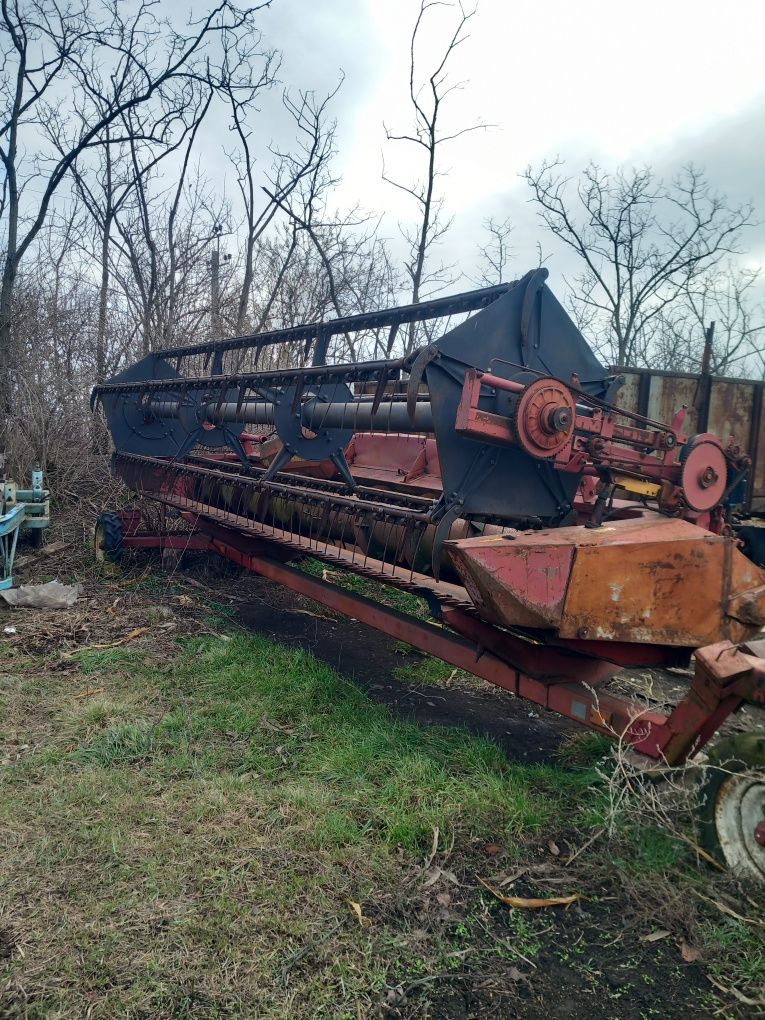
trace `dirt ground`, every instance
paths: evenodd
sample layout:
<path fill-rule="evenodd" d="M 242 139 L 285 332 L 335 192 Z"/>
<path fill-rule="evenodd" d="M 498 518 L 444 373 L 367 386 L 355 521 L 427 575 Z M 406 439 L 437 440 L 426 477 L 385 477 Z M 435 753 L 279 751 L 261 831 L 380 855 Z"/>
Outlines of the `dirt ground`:
<path fill-rule="evenodd" d="M 614 1016 L 622 1020 L 689 1015 L 725 1015 L 724 1007 L 711 1008 L 703 967 L 694 961 L 678 967 L 677 947 L 648 942 L 631 927 L 645 922 L 634 903 L 622 903 L 624 928 L 615 929 L 614 895 L 601 902 L 580 906 L 545 925 L 533 973 L 520 974 L 517 967 L 487 977 L 484 989 L 453 987 L 439 997 L 437 1016 L 447 1020 L 484 1016 L 491 1010 L 499 1017 L 535 1019 Z M 237 621 L 277 640 L 299 645 L 360 686 L 372 700 L 386 705 L 393 713 L 425 725 L 459 726 L 496 741 L 510 760 L 560 765 L 559 751 L 565 740 L 583 732 L 576 724 L 470 677 L 456 690 L 442 684 L 412 683 L 397 678 L 408 671 L 413 675 L 422 656 L 402 651 L 394 640 L 357 621 L 330 619 L 308 601 L 258 578 L 246 578 L 251 600 L 238 607 Z M 613 689 L 634 694 L 657 708 L 668 708 L 684 691 L 688 670 L 627 670 L 613 683 Z M 728 721 L 721 732 L 765 731 L 765 712 L 748 706 Z M 533 895 L 534 879 L 551 868 L 545 846 L 536 849 L 544 863 L 534 862 L 527 873 L 530 886 L 522 878 L 513 887 Z M 400 990 L 390 997 L 389 1011 L 392 1016 L 419 1016 L 417 1009 Z M 513 1006 L 492 986 L 508 979 L 515 984 Z M 513 939 L 515 933 L 497 917 L 491 937 Z M 460 862 L 466 878 L 472 863 Z M 454 911 L 458 898 L 453 895 L 448 906 Z M 555 834 L 560 845 L 568 845 L 562 834 Z M 584 969 L 577 965 L 588 954 Z M 470 911 L 467 897 L 462 909 Z"/>
<path fill-rule="evenodd" d="M 530 762 L 551 762 L 565 735 L 577 732 L 578 727 L 545 710 L 511 696 L 476 679 L 455 688 L 419 681 L 416 686 L 398 677 L 408 673 L 414 674 L 423 657 L 401 649 L 394 640 L 362 623 L 325 616 L 308 602 L 261 579 L 251 579 L 252 600 L 239 606 L 236 619 L 244 625 L 280 641 L 299 645 L 365 690 L 370 698 L 389 707 L 393 712 L 424 725 L 458 726 L 495 740 L 512 760 Z"/>
<path fill-rule="evenodd" d="M 463 1020 L 491 1015 L 528 1020 L 588 1017 L 598 1020 L 646 1020 L 650 1017 L 765 1016 L 765 999 L 754 993 L 765 970 L 765 942 L 759 939 L 760 897 L 702 865 L 690 884 L 677 884 L 666 860 L 658 855 L 653 874 L 616 858 L 630 843 L 607 846 L 602 837 L 590 841 L 563 816 L 558 824 L 526 836 L 517 847 L 494 843 L 491 831 L 423 855 L 398 854 L 387 887 L 362 907 L 384 972 L 385 945 L 407 945 L 412 964 L 397 963 L 351 1012 L 321 1013 L 338 1017 L 369 1016 Z M 76 608 L 61 613 L 0 609 L 0 627 L 12 625 L 17 632 L 4 640 L 12 670 L 14 651 L 49 658 L 64 675 L 76 668 L 69 657 L 78 649 L 132 642 L 154 655 L 184 635 L 252 631 L 292 648 L 299 646 L 359 687 L 369 699 L 420 728 L 453 727 L 492 739 L 509 761 L 567 771 L 574 766 L 563 752 L 580 728 L 532 705 L 463 675 L 433 682 L 422 658 L 359 622 L 334 619 L 325 609 L 258 578 L 209 568 L 197 561 L 164 572 L 156 559 L 137 561 L 120 574 L 96 573 L 83 557 L 80 536 L 69 534 L 67 548 L 52 556 L 27 558 L 19 580 L 78 579 L 85 587 Z M 0 1018 L 110 1014 L 34 1008 L 35 988 L 18 992 L 25 941 L 18 933 L 25 907 L 10 902 L 20 876 L 6 874 L 6 904 L 0 911 Z M 0 761 L 9 764 L 56 732 L 56 720 L 27 700 L 0 729 Z M 256 1002 L 228 1011 L 201 992 L 156 1011 L 111 1014 L 135 1017 L 306 1016 L 297 996 L 261 1011 Z M 565 909 L 508 910 L 499 897 L 552 897 L 573 888 L 581 890 Z M 289 980 L 299 989 L 302 976 L 321 961 L 327 947 L 309 943 L 287 957 Z M 681 675 L 653 675 L 647 692 L 658 703 L 683 681 Z M 750 974 L 730 962 L 745 947 Z M 731 935 L 731 912 L 744 919 Z M 752 716 L 745 727 L 762 726 L 762 717 Z M 640 672 L 622 682 L 640 686 Z M 433 946 L 449 948 L 438 958 Z M 731 938 L 729 949 L 716 943 Z"/>

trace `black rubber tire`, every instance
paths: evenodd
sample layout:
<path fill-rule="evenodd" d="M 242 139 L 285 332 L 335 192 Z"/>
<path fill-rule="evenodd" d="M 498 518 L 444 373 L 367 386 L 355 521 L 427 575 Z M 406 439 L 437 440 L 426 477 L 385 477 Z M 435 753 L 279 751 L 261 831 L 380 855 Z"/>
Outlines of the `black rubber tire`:
<path fill-rule="evenodd" d="M 100 552 L 105 559 L 115 563 L 119 562 L 123 555 L 123 529 L 122 520 L 118 513 L 111 512 L 103 512 L 97 519 L 95 534 L 95 551 L 97 560 Z"/>
<path fill-rule="evenodd" d="M 25 539 L 27 544 L 34 549 L 42 548 L 44 535 L 44 529 L 40 528 L 35 528 L 33 529 L 27 529 L 25 533 Z"/>
<path fill-rule="evenodd" d="M 724 851 L 717 825 L 716 810 L 719 797 L 725 783 L 735 774 L 763 770 L 763 778 L 765 782 L 765 735 L 754 733 L 735 735 L 722 739 L 711 749 L 705 777 L 700 789 L 697 810 L 700 844 L 713 858 L 726 867 L 730 864 Z"/>

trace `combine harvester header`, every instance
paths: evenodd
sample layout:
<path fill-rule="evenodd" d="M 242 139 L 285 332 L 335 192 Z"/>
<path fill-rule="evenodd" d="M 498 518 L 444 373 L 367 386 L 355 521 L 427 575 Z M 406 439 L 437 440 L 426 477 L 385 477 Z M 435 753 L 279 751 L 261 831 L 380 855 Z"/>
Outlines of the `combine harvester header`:
<path fill-rule="evenodd" d="M 205 548 L 563 715 L 625 740 L 644 755 L 676 765 L 705 744 L 729 715 L 747 701 L 765 701 L 765 643 L 755 640 L 765 622 L 765 572 L 742 553 L 733 530 L 733 511 L 744 499 L 750 461 L 732 438 L 725 446 L 713 434 L 685 435 L 683 407 L 668 425 L 618 407 L 619 377 L 608 375 L 545 282 L 548 271 L 538 268 L 517 282 L 420 304 L 250 336 L 172 348 L 145 358 L 93 391 L 93 403 L 102 402 L 115 446 L 114 469 L 133 491 L 173 509 L 189 525 L 185 535 L 146 533 L 138 512 L 104 515 L 99 526 L 99 547 L 112 558 L 131 547 Z M 723 795 L 713 797 L 706 822 L 712 848 L 749 875 L 765 876 L 765 782 L 741 792 L 748 765 L 765 763 L 765 742 L 748 741 Z M 687 665 L 695 653 L 695 671 L 687 696 L 666 716 L 599 689 L 623 667 Z M 435 623 L 425 623 L 286 565 L 305 554 L 426 598 Z M 458 315 L 464 320 L 406 357 L 327 364 L 329 349 L 356 335 L 355 347 L 390 353 L 399 331 L 411 337 L 414 326 Z"/>

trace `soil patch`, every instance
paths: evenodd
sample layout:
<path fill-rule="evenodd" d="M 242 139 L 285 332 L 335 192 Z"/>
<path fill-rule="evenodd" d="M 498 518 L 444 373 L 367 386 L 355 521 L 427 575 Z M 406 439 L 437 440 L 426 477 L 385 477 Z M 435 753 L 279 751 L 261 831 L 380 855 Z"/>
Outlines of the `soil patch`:
<path fill-rule="evenodd" d="M 247 627 L 288 644 L 302 647 L 363 689 L 373 701 L 387 705 L 396 715 L 414 720 L 423 725 L 459 726 L 497 741 L 511 760 L 533 763 L 549 762 L 566 736 L 581 729 L 557 716 L 528 702 L 476 680 L 476 691 L 455 690 L 441 684 L 418 684 L 414 688 L 399 677 L 409 665 L 414 673 L 423 656 L 403 650 L 398 642 L 362 623 L 315 615 L 306 607 L 312 604 L 264 582 L 263 600 L 244 604 L 238 610 L 237 619 Z M 270 604 L 270 593 L 278 604 Z"/>

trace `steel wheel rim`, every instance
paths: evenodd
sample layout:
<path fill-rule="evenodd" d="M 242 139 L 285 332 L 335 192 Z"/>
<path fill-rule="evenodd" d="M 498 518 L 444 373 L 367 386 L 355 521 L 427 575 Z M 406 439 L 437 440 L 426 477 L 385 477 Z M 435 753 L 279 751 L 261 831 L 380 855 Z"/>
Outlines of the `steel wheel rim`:
<path fill-rule="evenodd" d="M 765 774 L 743 774 L 729 776 L 720 787 L 715 806 L 715 824 L 722 853 L 729 868 L 735 874 L 752 876 L 765 883 L 765 847 L 756 841 L 755 831 L 765 816 Z"/>
<path fill-rule="evenodd" d="M 95 529 L 94 538 L 94 548 L 95 560 L 100 563 L 105 561 L 106 557 L 104 544 L 105 540 L 105 536 L 103 527 L 101 524 L 97 524 Z"/>

